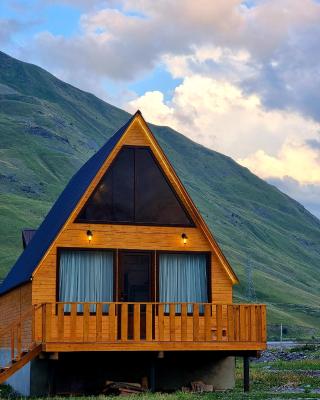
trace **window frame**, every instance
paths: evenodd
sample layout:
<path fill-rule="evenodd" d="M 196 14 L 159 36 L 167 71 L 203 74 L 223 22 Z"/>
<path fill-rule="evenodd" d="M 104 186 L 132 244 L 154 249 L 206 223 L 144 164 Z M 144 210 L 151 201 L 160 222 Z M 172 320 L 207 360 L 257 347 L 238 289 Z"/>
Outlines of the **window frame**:
<path fill-rule="evenodd" d="M 112 161 L 108 168 L 105 172 L 101 178 L 85 203 L 75 218 L 74 217 L 73 223 L 78 224 L 94 224 L 117 225 L 126 225 L 149 226 L 174 227 L 189 228 L 196 227 L 195 223 L 193 219 L 185 206 L 182 202 L 176 191 L 165 173 L 159 162 L 156 158 L 150 146 L 143 146 L 123 145 L 119 150 L 117 154 Z M 89 203 L 90 199 L 96 192 L 105 175 L 108 171 L 113 166 L 120 151 L 125 148 L 132 149 L 146 149 L 150 154 L 153 160 L 156 164 L 169 187 L 186 216 L 190 223 L 191 224 L 164 224 L 148 222 L 125 221 L 91 220 L 86 220 L 78 218 L 82 211 Z M 135 171 L 134 174 L 134 197 L 133 201 L 135 202 L 136 195 L 135 190 Z M 135 218 L 135 204 L 134 205 L 134 220 Z"/>
<path fill-rule="evenodd" d="M 156 302 L 159 302 L 159 284 L 160 278 L 159 280 L 160 268 L 160 254 L 179 254 L 183 255 L 194 254 L 202 254 L 206 256 L 206 263 L 207 285 L 207 291 L 208 303 L 212 303 L 212 252 L 208 251 L 185 251 L 165 250 L 156 251 Z M 181 315 L 180 313 L 176 313 L 176 315 Z M 188 313 L 188 315 L 193 315 L 192 313 Z M 202 316 L 202 313 L 198 314 Z"/>
<path fill-rule="evenodd" d="M 61 253 L 64 251 L 84 251 L 82 252 L 91 251 L 99 251 L 112 252 L 113 256 L 113 297 L 112 302 L 116 302 L 117 288 L 116 282 L 118 277 L 117 278 L 118 266 L 117 249 L 113 248 L 99 248 L 93 247 L 95 248 L 79 247 L 57 247 L 56 262 L 56 301 L 57 303 L 61 302 L 59 297 L 60 297 L 59 289 L 60 277 L 60 263 Z M 83 312 L 78 312 L 77 310 L 77 315 L 83 315 Z M 70 312 L 64 312 L 64 315 L 70 315 Z M 58 311 L 56 305 L 56 316 Z M 95 313 L 90 313 L 91 315 L 95 315 Z M 67 301 L 63 303 L 68 303 Z"/>
<path fill-rule="evenodd" d="M 206 256 L 207 289 L 208 303 L 212 303 L 213 294 L 212 293 L 212 252 L 208 251 L 193 251 L 165 250 L 127 249 L 112 248 L 64 247 L 57 247 L 56 264 L 56 302 L 60 302 L 59 297 L 60 262 L 61 252 L 66 250 L 73 251 L 105 251 L 113 253 L 113 298 L 112 302 L 119 302 L 119 265 L 121 253 L 125 252 L 136 253 L 151 253 L 151 296 L 153 300 L 146 303 L 159 303 L 159 283 L 160 261 L 160 254 L 201 254 Z M 83 312 L 77 312 L 77 315 L 83 315 Z M 65 315 L 71 314 L 65 312 Z M 176 315 L 181 315 L 180 313 L 176 313 Z M 192 313 L 188 313 L 188 315 L 193 315 Z M 198 314 L 203 316 L 203 313 Z M 56 308 L 56 315 L 57 313 L 57 306 Z M 91 314 L 95 316 L 95 313 Z"/>

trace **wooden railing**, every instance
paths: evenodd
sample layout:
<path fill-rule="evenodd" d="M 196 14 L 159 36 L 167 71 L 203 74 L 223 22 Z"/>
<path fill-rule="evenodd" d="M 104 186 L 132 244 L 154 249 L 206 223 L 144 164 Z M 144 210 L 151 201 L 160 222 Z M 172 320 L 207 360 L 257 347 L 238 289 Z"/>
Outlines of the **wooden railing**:
<path fill-rule="evenodd" d="M 42 304 L 35 313 L 35 341 L 47 344 L 47 351 L 93 350 L 142 349 L 233 349 L 231 348 L 257 350 L 265 348 L 266 338 L 266 305 L 247 304 L 169 303 L 60 303 Z"/>
<path fill-rule="evenodd" d="M 23 354 L 29 351 L 33 346 L 35 344 L 34 339 L 34 325 L 33 323 L 34 319 L 35 309 L 30 307 L 30 309 L 19 317 L 19 318 L 8 325 L 4 327 L 2 326 L 0 337 L 0 367 L 3 367 L 9 364 L 13 361 L 15 362 L 19 361 Z"/>

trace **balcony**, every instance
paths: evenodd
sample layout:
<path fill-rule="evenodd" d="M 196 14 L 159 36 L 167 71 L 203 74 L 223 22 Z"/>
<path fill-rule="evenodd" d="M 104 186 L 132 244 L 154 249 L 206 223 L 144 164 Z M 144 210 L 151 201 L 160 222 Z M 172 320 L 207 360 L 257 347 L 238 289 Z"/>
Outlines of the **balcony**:
<path fill-rule="evenodd" d="M 42 343 L 43 350 L 48 352 L 89 351 L 115 351 L 124 350 L 128 351 L 211 350 L 258 351 L 266 348 L 266 305 L 256 304 L 160 303 L 64 303 L 60 302 L 42 304 L 34 307 L 33 330 L 35 343 Z"/>

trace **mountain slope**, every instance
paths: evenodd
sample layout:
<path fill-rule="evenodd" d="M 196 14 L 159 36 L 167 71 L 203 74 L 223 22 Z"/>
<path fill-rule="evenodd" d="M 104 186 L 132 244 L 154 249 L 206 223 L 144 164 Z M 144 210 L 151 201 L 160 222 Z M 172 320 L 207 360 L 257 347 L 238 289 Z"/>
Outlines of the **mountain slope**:
<path fill-rule="evenodd" d="M 320 327 L 319 274 L 320 250 L 320 222 L 298 203 L 254 175 L 227 157 L 197 144 L 169 128 L 152 126 L 152 128 L 160 143 L 240 278 L 241 284 L 235 291 L 237 298 L 243 300 L 246 296 L 248 280 L 245 266 L 251 265 L 253 270 L 253 280 L 258 301 L 271 303 L 269 309 L 270 321 L 309 327 Z M 127 113 L 59 80 L 39 67 L 23 63 L 0 52 L 0 236 L 0 277 L 5 275 L 21 250 L 21 227 L 37 227 L 60 192 L 72 175 L 129 117 Z"/>

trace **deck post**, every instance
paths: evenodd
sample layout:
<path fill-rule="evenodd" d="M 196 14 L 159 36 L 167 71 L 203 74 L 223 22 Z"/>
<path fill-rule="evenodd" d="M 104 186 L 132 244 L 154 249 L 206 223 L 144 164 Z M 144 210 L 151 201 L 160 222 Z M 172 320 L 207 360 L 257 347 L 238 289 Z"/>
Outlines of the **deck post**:
<path fill-rule="evenodd" d="M 244 392 L 249 392 L 250 388 L 250 374 L 249 376 L 250 369 L 249 358 L 248 356 L 244 356 L 243 359 L 243 388 Z"/>
<path fill-rule="evenodd" d="M 150 367 L 150 389 L 153 394 L 156 390 L 156 360 L 152 359 Z"/>

